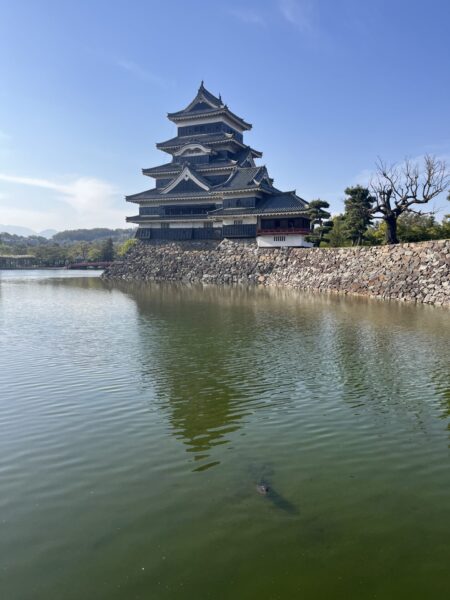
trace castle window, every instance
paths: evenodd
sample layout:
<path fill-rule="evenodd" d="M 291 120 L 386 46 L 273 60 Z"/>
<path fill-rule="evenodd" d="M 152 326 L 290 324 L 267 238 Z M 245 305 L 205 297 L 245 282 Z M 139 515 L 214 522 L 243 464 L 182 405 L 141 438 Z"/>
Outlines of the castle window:
<path fill-rule="evenodd" d="M 170 223 L 161 223 L 161 228 L 164 229 L 169 229 L 170 227 Z"/>
<path fill-rule="evenodd" d="M 241 225 L 243 224 L 243 220 L 241 219 L 236 219 L 238 220 L 234 220 L 234 225 Z"/>

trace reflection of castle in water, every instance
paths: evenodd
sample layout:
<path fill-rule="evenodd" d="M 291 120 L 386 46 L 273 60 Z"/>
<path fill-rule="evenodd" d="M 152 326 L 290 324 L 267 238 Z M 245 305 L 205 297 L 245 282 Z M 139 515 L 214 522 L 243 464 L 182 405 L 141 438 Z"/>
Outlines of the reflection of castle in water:
<path fill-rule="evenodd" d="M 448 419 L 448 386 L 443 365 L 446 343 L 442 327 L 442 315 L 429 307 L 385 303 L 364 299 L 298 293 L 286 290 L 207 287 L 192 287 L 170 284 L 139 285 L 98 283 L 109 289 L 119 288 L 137 304 L 138 316 L 136 327 L 139 347 L 136 358 L 142 386 L 156 395 L 157 404 L 167 413 L 174 434 L 184 443 L 201 470 L 214 464 L 214 447 L 225 443 L 251 418 L 260 418 L 263 410 L 273 420 L 279 412 L 289 411 L 299 419 L 303 419 L 317 402 L 329 408 L 370 413 L 374 419 L 388 422 L 397 415 L 409 414 L 422 430 L 430 409 L 424 398 L 440 398 L 440 418 Z"/>
<path fill-rule="evenodd" d="M 138 307 L 142 323 L 139 329 L 140 339 L 143 350 L 141 354 L 143 383 L 155 389 L 160 403 L 169 410 L 171 424 L 175 432 L 186 445 L 195 460 L 206 459 L 214 446 L 228 443 L 230 434 L 242 426 L 245 415 L 256 409 L 255 391 L 261 388 L 262 378 L 258 368 L 258 360 L 252 352 L 251 338 L 254 333 L 256 316 L 253 307 L 248 307 L 238 319 L 235 311 L 230 311 L 211 297 L 224 293 L 216 289 L 198 290 L 172 286 L 133 287 L 132 296 Z M 229 302 L 234 301 L 227 295 Z M 209 463 L 202 468 L 215 464 Z"/>

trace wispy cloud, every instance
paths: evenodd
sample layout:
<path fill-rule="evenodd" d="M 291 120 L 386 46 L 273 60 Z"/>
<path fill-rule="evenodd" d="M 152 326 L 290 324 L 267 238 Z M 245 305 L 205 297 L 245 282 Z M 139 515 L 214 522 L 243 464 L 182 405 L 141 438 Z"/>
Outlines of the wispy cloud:
<path fill-rule="evenodd" d="M 127 72 L 137 78 L 141 80 L 155 85 L 162 88 L 167 88 L 171 86 L 171 82 L 149 71 L 133 61 L 125 59 L 119 59 L 116 63 L 117 67 Z"/>
<path fill-rule="evenodd" d="M 0 173 L 0 181 L 19 184 L 23 185 L 27 185 L 35 187 L 40 187 L 64 193 L 66 193 L 70 186 L 67 186 L 43 179 L 18 176 L 4 174 Z"/>
<path fill-rule="evenodd" d="M 315 6 L 313 0 L 279 0 L 279 9 L 284 19 L 303 33 L 312 33 L 314 29 Z"/>
<path fill-rule="evenodd" d="M 265 26 L 266 22 L 262 14 L 256 11 L 249 8 L 236 8 L 238 7 L 227 10 L 229 14 L 245 24 L 260 26 Z"/>
<path fill-rule="evenodd" d="M 55 198 L 64 205 L 60 211 L 49 211 L 43 205 L 39 221 L 41 227 L 47 227 L 50 219 L 54 227 L 59 214 L 59 226 L 66 227 L 92 227 L 104 224 L 106 226 L 124 226 L 125 207 L 122 211 L 116 207 L 121 200 L 118 191 L 108 182 L 100 179 L 89 177 L 80 177 L 63 184 L 52 180 L 19 176 L 0 173 L 0 181 L 7 183 L 44 189 L 55 193 Z M 17 214 L 18 218 L 25 215 L 27 211 L 17 205 L 16 200 L 14 208 L 2 207 L 2 216 L 8 211 Z M 18 224 L 24 224 L 21 220 Z"/>
<path fill-rule="evenodd" d="M 353 177 L 351 181 L 352 185 L 360 185 L 366 187 L 368 186 L 372 177 L 374 172 L 374 168 L 370 169 L 366 168 L 367 169 L 363 169 Z"/>

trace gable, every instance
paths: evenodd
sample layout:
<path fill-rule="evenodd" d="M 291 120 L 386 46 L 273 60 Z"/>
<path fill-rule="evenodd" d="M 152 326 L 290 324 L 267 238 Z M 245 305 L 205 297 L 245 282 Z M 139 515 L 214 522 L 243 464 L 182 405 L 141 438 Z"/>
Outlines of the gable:
<path fill-rule="evenodd" d="M 203 101 L 199 101 L 191 107 L 189 108 L 189 112 L 193 112 L 207 110 L 212 108 L 213 107 L 209 104 Z"/>
<path fill-rule="evenodd" d="M 188 180 L 183 180 L 170 189 L 170 193 L 175 193 L 196 192 L 204 192 L 205 190 L 204 188 L 199 186 L 196 182 L 191 179 L 186 179 Z"/>
<path fill-rule="evenodd" d="M 162 190 L 162 193 L 177 192 L 202 191 L 209 191 L 210 187 L 204 179 L 195 173 L 192 172 L 189 167 L 186 166 L 182 171 L 167 187 Z"/>
<path fill-rule="evenodd" d="M 252 156 L 250 154 L 239 164 L 243 167 L 255 167 L 255 161 L 254 161 Z"/>

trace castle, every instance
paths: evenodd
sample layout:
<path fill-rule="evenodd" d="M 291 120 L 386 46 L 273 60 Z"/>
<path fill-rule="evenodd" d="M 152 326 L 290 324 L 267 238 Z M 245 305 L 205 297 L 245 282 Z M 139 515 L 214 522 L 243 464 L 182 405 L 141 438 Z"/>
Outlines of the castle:
<path fill-rule="evenodd" d="M 156 187 L 127 197 L 126 201 L 139 204 L 139 215 L 127 217 L 127 221 L 138 225 L 136 237 L 141 240 L 220 240 L 224 238 L 254 238 L 260 247 L 281 246 L 311 246 L 305 239 L 310 232 L 310 222 L 307 212 L 307 203 L 293 191 L 283 192 L 276 188 L 265 166 L 257 166 L 255 161 L 263 155 L 244 142 L 244 133 L 253 127 L 230 110 L 220 97 L 216 97 L 205 88 L 202 82 L 196 96 L 184 110 L 168 114 L 168 119 L 177 125 L 177 137 L 157 144 L 157 148 L 171 156 L 170 162 L 143 170 L 143 174 L 156 179 Z"/>

